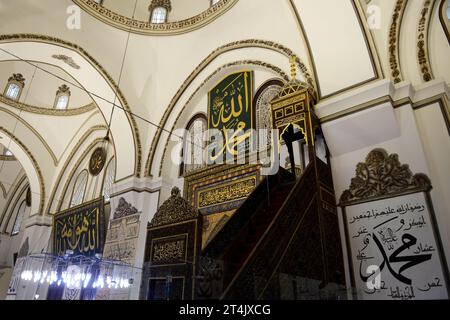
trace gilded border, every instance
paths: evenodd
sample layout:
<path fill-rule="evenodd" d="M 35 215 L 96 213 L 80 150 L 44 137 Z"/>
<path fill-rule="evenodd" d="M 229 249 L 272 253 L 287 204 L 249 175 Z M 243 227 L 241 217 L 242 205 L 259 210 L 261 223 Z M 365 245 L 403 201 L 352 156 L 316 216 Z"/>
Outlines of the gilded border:
<path fill-rule="evenodd" d="M 422 75 L 422 81 L 428 82 L 434 79 L 434 77 L 431 66 L 430 62 L 429 49 L 429 34 L 431 18 L 433 11 L 434 6 L 436 2 L 435 0 L 424 0 L 422 9 L 420 14 L 420 18 L 418 22 L 417 31 L 417 56 L 419 67 L 420 72 Z"/>
<path fill-rule="evenodd" d="M 186 33 L 200 28 L 210 23 L 231 9 L 239 0 L 220 0 L 215 6 L 210 6 L 207 10 L 190 18 L 178 21 L 158 24 L 153 24 L 147 21 L 141 21 L 116 13 L 92 0 L 71 0 L 77 5 L 91 15 L 107 24 L 124 31 L 131 32 L 136 34 L 157 36 L 166 35 L 176 35 Z"/>
<path fill-rule="evenodd" d="M 394 12 L 392 16 L 392 20 L 389 32 L 388 48 L 389 52 L 389 64 L 391 71 L 391 76 L 393 79 L 394 83 L 400 83 L 403 79 L 403 75 L 401 69 L 400 57 L 399 53 L 400 51 L 400 40 L 401 28 L 404 15 L 408 0 L 397 0 L 394 8 Z"/>
<path fill-rule="evenodd" d="M 0 190 L 1 188 L 3 198 L 6 199 L 7 195 L 6 189 L 2 182 L 0 180 Z"/>
<path fill-rule="evenodd" d="M 59 199 L 56 212 L 59 213 L 64 202 L 65 196 L 71 181 L 76 171 L 79 167 L 80 166 L 82 161 L 86 158 L 89 153 L 97 144 L 98 144 L 105 140 L 102 138 L 96 138 L 84 151 L 73 167 L 69 174 L 63 189 L 62 194 L 61 192 L 62 197 Z M 54 214 L 49 213 L 53 216 Z M 69 200 L 69 204 L 70 206 L 70 202 Z"/>
<path fill-rule="evenodd" d="M 95 103 L 91 103 L 87 105 L 81 107 L 69 109 L 62 110 L 48 107 L 49 108 L 43 107 L 39 107 L 26 104 L 16 101 L 7 98 L 0 93 L 0 102 L 20 110 L 26 112 L 42 115 L 57 116 L 73 116 L 83 114 L 96 109 Z"/>

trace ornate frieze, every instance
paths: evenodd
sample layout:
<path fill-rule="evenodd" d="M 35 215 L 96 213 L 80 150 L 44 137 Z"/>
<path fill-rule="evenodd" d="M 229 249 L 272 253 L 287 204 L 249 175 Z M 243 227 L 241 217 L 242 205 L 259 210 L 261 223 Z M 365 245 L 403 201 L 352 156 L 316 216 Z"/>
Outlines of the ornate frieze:
<path fill-rule="evenodd" d="M 356 170 L 356 175 L 351 181 L 350 188 L 344 191 L 340 199 L 341 204 L 346 204 L 363 200 L 383 198 L 405 192 L 409 190 L 421 190 L 426 191 L 431 189 L 431 183 L 427 176 L 423 174 L 417 174 L 413 175 L 407 164 L 401 164 L 397 154 L 388 154 L 384 149 L 375 149 L 369 153 L 364 163 L 358 163 Z"/>
<path fill-rule="evenodd" d="M 221 0 L 215 5 L 210 7 L 205 11 L 193 17 L 183 20 L 157 24 L 153 24 L 147 21 L 142 21 L 121 15 L 109 9 L 93 0 L 74 0 L 72 1 L 90 14 L 108 24 L 128 32 L 147 35 L 156 35 L 181 34 L 195 30 L 211 22 L 232 8 L 239 0 Z M 151 3 L 149 10 L 153 5 L 157 3 L 164 7 L 171 4 L 169 0 L 156 0 Z"/>
<path fill-rule="evenodd" d="M 397 0 L 392 18 L 392 21 L 389 34 L 389 59 L 391 71 L 391 75 L 395 83 L 398 83 L 402 81 L 401 65 L 399 59 L 399 41 L 400 31 L 404 13 L 408 0 Z"/>
<path fill-rule="evenodd" d="M 91 103 L 87 105 L 77 108 L 65 109 L 63 110 L 50 107 L 47 108 L 34 106 L 26 104 L 13 100 L 7 98 L 0 93 L 0 102 L 1 102 L 7 105 L 26 112 L 43 115 L 56 116 L 73 116 L 78 115 L 92 111 L 97 108 L 96 107 L 95 103 Z"/>
<path fill-rule="evenodd" d="M 420 17 L 418 25 L 417 44 L 417 53 L 418 61 L 423 80 L 426 82 L 430 81 L 434 78 L 431 67 L 429 57 L 429 26 L 432 13 L 434 5 L 436 1 L 434 0 L 425 0 L 423 6 Z"/>
<path fill-rule="evenodd" d="M 199 192 L 198 197 L 198 207 L 202 208 L 222 203 L 233 201 L 240 199 L 245 198 L 253 191 L 256 186 L 257 182 L 257 176 L 251 176 L 249 178 L 234 182 L 234 181 L 229 183 L 225 185 L 220 185 L 216 187 Z"/>

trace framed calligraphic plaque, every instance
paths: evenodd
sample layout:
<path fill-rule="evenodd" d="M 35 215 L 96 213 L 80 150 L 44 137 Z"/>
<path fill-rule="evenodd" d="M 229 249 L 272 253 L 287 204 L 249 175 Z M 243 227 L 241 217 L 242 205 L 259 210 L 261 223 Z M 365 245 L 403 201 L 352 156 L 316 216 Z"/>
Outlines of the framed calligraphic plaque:
<path fill-rule="evenodd" d="M 244 71 L 238 73 L 230 74 L 213 88 L 209 93 L 208 98 L 208 127 L 210 136 L 209 139 L 210 143 L 209 147 L 208 158 L 209 163 L 222 163 L 226 159 L 233 159 L 239 155 L 244 155 L 248 149 L 249 140 L 253 126 L 252 106 L 253 106 L 253 71 Z"/>
<path fill-rule="evenodd" d="M 365 163 L 358 164 L 357 175 L 352 181 L 350 189 L 346 190 L 341 198 L 348 257 L 352 283 L 357 292 L 358 298 L 366 300 L 406 300 L 449 299 L 448 271 L 436 222 L 430 195 L 431 184 L 428 178 L 422 174 L 412 175 L 407 165 L 400 165 L 397 155 L 388 155 L 384 150 L 376 149 L 370 153 Z"/>
<path fill-rule="evenodd" d="M 54 216 L 53 245 L 54 253 L 58 255 L 64 255 L 68 249 L 73 251 L 75 255 L 95 256 L 98 253 L 103 253 L 103 249 L 105 240 L 105 228 L 104 205 L 103 197 L 66 210 Z"/>

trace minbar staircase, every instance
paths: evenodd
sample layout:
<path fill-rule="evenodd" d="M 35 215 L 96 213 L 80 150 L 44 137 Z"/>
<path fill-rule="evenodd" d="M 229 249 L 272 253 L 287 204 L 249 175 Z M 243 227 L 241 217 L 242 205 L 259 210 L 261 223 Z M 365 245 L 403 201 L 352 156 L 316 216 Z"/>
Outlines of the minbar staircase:
<path fill-rule="evenodd" d="M 215 261 L 221 261 L 222 275 L 221 289 L 215 296 L 207 298 L 220 299 L 281 299 L 280 274 L 287 274 L 320 281 L 320 287 L 324 287 L 329 283 L 344 284 L 344 275 L 336 206 L 330 169 L 328 165 L 316 157 L 310 163 L 297 182 L 292 174 L 283 169 L 276 175 L 270 176 L 263 180 L 222 229 L 204 248 L 201 255 Z"/>

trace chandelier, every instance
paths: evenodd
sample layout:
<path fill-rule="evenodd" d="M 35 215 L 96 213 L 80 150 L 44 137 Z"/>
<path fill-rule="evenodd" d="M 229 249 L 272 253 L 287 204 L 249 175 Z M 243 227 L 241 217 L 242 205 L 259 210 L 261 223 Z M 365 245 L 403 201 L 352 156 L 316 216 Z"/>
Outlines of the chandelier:
<path fill-rule="evenodd" d="M 120 261 L 112 260 L 104 260 L 98 253 L 95 257 L 91 257 L 80 255 L 73 255 L 73 252 L 68 251 L 64 256 L 59 256 L 49 253 L 32 254 L 26 257 L 20 272 L 20 278 L 21 280 L 38 284 L 46 284 L 50 286 L 65 287 L 68 289 L 101 289 L 105 288 L 114 289 L 129 289 L 134 280 L 135 268 L 128 264 Z"/>

